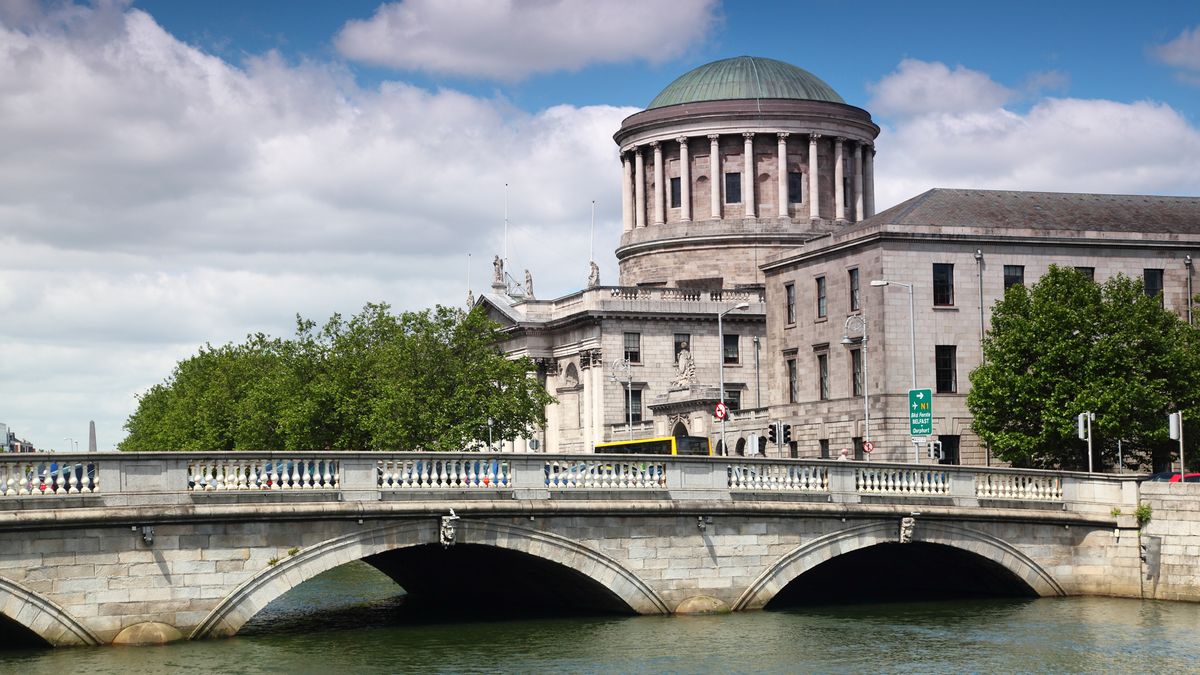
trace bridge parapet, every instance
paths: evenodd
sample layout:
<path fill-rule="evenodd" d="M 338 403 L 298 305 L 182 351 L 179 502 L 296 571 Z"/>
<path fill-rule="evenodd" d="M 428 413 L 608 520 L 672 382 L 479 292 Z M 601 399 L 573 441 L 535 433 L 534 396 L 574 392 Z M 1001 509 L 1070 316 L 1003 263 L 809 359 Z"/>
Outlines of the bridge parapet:
<path fill-rule="evenodd" d="M 278 501 L 332 502 L 428 499 L 430 493 L 472 494 L 474 500 L 551 499 L 632 491 L 677 500 L 720 502 L 761 497 L 819 499 L 832 503 L 943 503 L 958 507 L 1027 508 L 1033 505 L 1078 513 L 1109 514 L 1114 507 L 1131 509 L 1137 505 L 1137 476 L 1125 476 L 985 467 L 726 457 L 462 453 L 373 452 L 226 453 L 158 452 L 150 453 L 45 454 L 0 459 L 0 502 L 12 510 L 52 503 L 54 508 L 188 504 L 215 494 L 229 496 L 239 502 Z"/>

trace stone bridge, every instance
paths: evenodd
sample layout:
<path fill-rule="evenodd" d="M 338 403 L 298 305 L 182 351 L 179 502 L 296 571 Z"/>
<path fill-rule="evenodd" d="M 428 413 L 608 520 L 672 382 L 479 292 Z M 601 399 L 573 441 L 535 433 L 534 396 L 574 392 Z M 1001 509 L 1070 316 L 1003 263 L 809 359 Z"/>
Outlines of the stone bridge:
<path fill-rule="evenodd" d="M 1046 596 L 1092 594 L 1145 597 L 1150 593 L 1133 512 L 1140 499 L 1134 477 L 967 467 L 803 460 L 524 454 L 324 453 L 118 453 L 0 457 L 0 629 L 34 634 L 49 645 L 138 643 L 232 635 L 270 601 L 323 571 L 361 559 L 394 578 L 417 601 L 570 606 L 629 613 L 662 614 L 755 609 L 793 601 L 837 600 L 850 587 L 871 594 L 973 592 Z"/>

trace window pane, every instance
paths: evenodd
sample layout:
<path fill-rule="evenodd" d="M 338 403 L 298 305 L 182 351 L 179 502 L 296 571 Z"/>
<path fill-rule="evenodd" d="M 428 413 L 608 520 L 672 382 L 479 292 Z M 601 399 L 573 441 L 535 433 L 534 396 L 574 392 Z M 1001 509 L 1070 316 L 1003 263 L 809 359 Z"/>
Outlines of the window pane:
<path fill-rule="evenodd" d="M 1074 268 L 1082 274 L 1087 278 L 1092 281 L 1094 281 L 1095 268 L 1088 266 L 1078 266 Z"/>
<path fill-rule="evenodd" d="M 732 390 L 727 388 L 725 391 L 725 400 L 728 410 L 741 410 L 741 399 L 742 391 L 736 389 Z"/>
<path fill-rule="evenodd" d="M 739 336 L 735 334 L 725 334 L 723 337 L 723 362 L 727 364 L 735 364 L 739 363 Z"/>
<path fill-rule="evenodd" d="M 827 400 L 829 397 L 829 383 L 828 354 L 820 354 L 817 356 L 818 364 L 819 386 L 819 400 Z"/>
<path fill-rule="evenodd" d="M 863 395 L 863 390 L 862 355 L 860 349 L 852 349 L 850 352 L 851 356 L 852 374 L 852 395 L 856 397 Z"/>
<path fill-rule="evenodd" d="M 626 420 L 629 420 L 630 411 L 632 410 L 632 422 L 636 423 L 642 421 L 642 390 L 638 389 L 631 389 L 625 397 L 624 411 L 626 415 Z"/>
<path fill-rule="evenodd" d="M 624 335 L 624 358 L 633 363 L 640 363 L 640 333 L 625 332 Z"/>
<path fill-rule="evenodd" d="M 681 178 L 675 177 L 670 179 L 670 202 L 671 208 L 680 208 L 681 204 Z"/>
<path fill-rule="evenodd" d="M 830 459 L 830 454 L 829 439 L 819 439 L 819 457 L 823 459 Z"/>
<path fill-rule="evenodd" d="M 725 173 L 725 203 L 730 204 L 741 203 L 741 172 Z"/>
<path fill-rule="evenodd" d="M 860 308 L 860 294 L 859 273 L 859 269 L 853 269 L 849 271 L 850 299 L 850 307 L 851 311 L 858 311 Z"/>
<path fill-rule="evenodd" d="M 803 202 L 804 180 L 804 174 L 797 172 L 788 172 L 788 192 L 789 202 L 794 204 Z"/>
<path fill-rule="evenodd" d="M 1144 288 L 1145 294 L 1149 297 L 1154 297 L 1159 296 L 1160 302 L 1164 284 L 1163 279 L 1163 269 L 1148 269 L 1144 269 Z"/>
<path fill-rule="evenodd" d="M 953 264 L 939 263 L 933 263 L 933 280 L 934 302 L 934 306 L 949 306 L 954 304 Z"/>
<path fill-rule="evenodd" d="M 1024 284 L 1024 266 L 1016 265 L 1005 265 L 1003 269 L 1004 277 L 1004 289 L 1006 290 L 1012 286 Z"/>
<path fill-rule="evenodd" d="M 826 282 L 825 277 L 818 277 L 816 280 L 817 291 L 816 289 L 817 311 L 817 317 L 823 317 L 827 316 L 826 293 Z"/>
<path fill-rule="evenodd" d="M 939 345 L 935 347 L 936 385 L 938 393 L 955 393 L 957 389 L 956 362 L 956 346 Z"/>
<path fill-rule="evenodd" d="M 798 375 L 796 359 L 787 359 L 789 399 L 790 404 L 798 401 Z"/>
<path fill-rule="evenodd" d="M 794 284 L 790 283 L 785 285 L 786 303 L 786 316 L 788 324 L 794 324 L 796 319 L 795 306 L 795 289 Z"/>

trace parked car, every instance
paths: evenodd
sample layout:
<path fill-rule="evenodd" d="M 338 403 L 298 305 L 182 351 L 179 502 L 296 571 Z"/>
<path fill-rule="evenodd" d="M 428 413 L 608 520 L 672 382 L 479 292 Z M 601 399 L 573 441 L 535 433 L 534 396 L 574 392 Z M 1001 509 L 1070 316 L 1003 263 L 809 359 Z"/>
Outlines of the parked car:
<path fill-rule="evenodd" d="M 1181 472 L 1160 472 L 1152 475 L 1149 480 L 1155 482 L 1181 482 L 1181 477 L 1183 482 L 1200 483 L 1200 472 L 1188 472 L 1185 476 L 1181 476 Z"/>

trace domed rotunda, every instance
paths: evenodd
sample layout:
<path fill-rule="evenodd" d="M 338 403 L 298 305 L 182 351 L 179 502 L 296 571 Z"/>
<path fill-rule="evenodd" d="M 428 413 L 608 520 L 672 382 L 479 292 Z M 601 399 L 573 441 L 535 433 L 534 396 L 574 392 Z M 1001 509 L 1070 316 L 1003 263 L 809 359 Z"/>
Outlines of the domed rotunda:
<path fill-rule="evenodd" d="M 622 194 L 624 229 L 617 251 L 621 286 L 666 286 L 714 290 L 763 285 L 760 266 L 769 255 L 796 248 L 808 240 L 873 215 L 873 142 L 880 130 L 867 111 L 846 104 L 833 88 L 810 72 L 784 62 L 758 57 L 743 56 L 709 63 L 680 76 L 653 99 L 647 109 L 625 119 L 615 137 L 623 165 Z"/>

